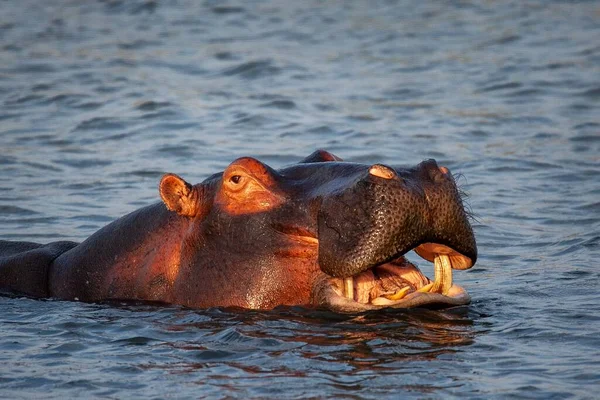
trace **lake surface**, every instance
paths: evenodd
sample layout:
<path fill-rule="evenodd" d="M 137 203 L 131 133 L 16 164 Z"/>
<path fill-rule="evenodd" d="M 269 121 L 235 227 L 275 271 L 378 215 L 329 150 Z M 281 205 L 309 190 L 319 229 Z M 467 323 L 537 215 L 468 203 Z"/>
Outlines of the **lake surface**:
<path fill-rule="evenodd" d="M 454 279 L 472 293 L 472 305 L 444 311 L 411 310 L 346 316 L 298 307 L 265 312 L 219 309 L 204 310 L 124 304 L 98 304 L 0 297 L 0 398 L 324 398 L 516 398 L 539 399 L 598 398 L 600 384 L 600 3 L 536 1 L 366 2 L 318 1 L 286 2 L 21 0 L 0 2 L 0 239 L 46 242 L 63 239 L 80 241 L 110 221 L 158 199 L 157 183 L 164 172 L 174 172 L 196 183 L 242 156 L 254 156 L 276 168 L 293 163 L 321 147 L 349 161 L 411 165 L 432 157 L 458 174 L 473 214 L 480 257 L 473 270 L 455 272 Z M 415 256 L 408 256 L 431 275 L 432 267 Z"/>

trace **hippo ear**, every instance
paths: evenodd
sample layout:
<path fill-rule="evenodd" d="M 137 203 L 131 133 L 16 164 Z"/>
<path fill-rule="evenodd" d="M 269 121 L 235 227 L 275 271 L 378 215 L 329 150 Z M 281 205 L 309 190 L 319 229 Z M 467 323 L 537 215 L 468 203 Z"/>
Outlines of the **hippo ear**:
<path fill-rule="evenodd" d="M 193 186 L 177 175 L 173 174 L 167 174 L 162 177 L 159 187 L 160 195 L 168 210 L 176 212 L 183 216 L 194 216 L 196 211 L 195 196 L 193 194 L 194 190 Z"/>
<path fill-rule="evenodd" d="M 324 150 L 317 150 L 300 162 L 301 163 L 312 163 L 323 162 L 338 161 L 342 161 L 342 159 Z"/>

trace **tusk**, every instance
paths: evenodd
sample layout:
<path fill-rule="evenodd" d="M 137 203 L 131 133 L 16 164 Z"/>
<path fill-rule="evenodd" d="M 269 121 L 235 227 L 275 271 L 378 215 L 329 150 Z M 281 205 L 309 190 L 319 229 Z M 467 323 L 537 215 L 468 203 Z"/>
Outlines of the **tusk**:
<path fill-rule="evenodd" d="M 345 297 L 350 299 L 354 299 L 354 281 L 353 277 L 349 276 L 351 277 L 344 278 L 344 293 Z"/>
<path fill-rule="evenodd" d="M 430 291 L 436 293 L 447 294 L 449 290 L 452 285 L 452 276 L 451 263 L 448 255 L 442 254 L 436 254 L 434 260 L 434 269 L 435 277 L 433 286 Z"/>
<path fill-rule="evenodd" d="M 434 293 L 439 293 L 446 295 L 452 286 L 452 268 L 450 258 L 445 254 L 436 254 L 434 260 L 434 282 L 424 286 L 416 291 L 425 293 L 429 292 Z"/>
<path fill-rule="evenodd" d="M 430 292 L 434 284 L 434 282 L 432 282 L 422 287 L 417 290 L 419 292 L 425 293 Z"/>
<path fill-rule="evenodd" d="M 385 295 L 383 296 L 389 300 L 396 301 L 401 299 L 405 297 L 411 288 L 407 286 L 390 295 Z"/>
<path fill-rule="evenodd" d="M 396 304 L 397 302 L 390 300 L 384 297 L 376 297 L 378 298 L 374 298 L 371 302 L 371 304 L 378 306 L 390 306 Z"/>

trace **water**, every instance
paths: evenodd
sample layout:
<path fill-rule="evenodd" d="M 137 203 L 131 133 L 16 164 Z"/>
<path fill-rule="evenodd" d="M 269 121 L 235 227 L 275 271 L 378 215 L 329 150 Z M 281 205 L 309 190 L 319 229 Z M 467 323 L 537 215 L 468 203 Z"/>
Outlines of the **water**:
<path fill-rule="evenodd" d="M 595 398 L 600 388 L 600 138 L 600 8 L 599 2 L 384 2 L 252 2 L 23 0 L 0 2 L 0 239 L 51 241 L 59 239 L 81 240 L 115 218 L 158 199 L 157 184 L 163 172 L 175 172 L 196 183 L 240 156 L 252 155 L 275 167 L 292 163 L 320 147 L 351 161 L 413 164 L 430 157 L 463 176 L 458 180 L 469 195 L 481 257 L 473 270 L 455 272 L 455 279 L 469 290 L 474 300 L 470 306 L 442 312 L 420 310 L 345 316 L 297 307 L 264 312 L 237 310 L 194 310 L 146 305 L 101 304 L 0 297 L 0 398 L 187 398 L 212 397 L 291 398 L 316 397 L 363 398 Z M 429 274 L 432 267 L 416 261 Z"/>

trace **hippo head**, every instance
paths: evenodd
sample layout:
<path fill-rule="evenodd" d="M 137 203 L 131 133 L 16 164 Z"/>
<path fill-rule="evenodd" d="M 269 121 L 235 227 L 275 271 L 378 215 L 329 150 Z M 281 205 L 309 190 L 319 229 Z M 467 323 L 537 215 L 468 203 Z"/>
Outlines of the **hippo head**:
<path fill-rule="evenodd" d="M 180 265 L 176 282 L 177 301 L 192 306 L 230 305 L 252 308 L 270 308 L 282 304 L 312 304 L 343 312 L 353 312 L 389 307 L 401 308 L 425 305 L 437 306 L 466 304 L 471 300 L 465 290 L 452 282 L 452 269 L 469 269 L 476 263 L 477 253 L 475 239 L 456 184 L 448 169 L 438 166 L 434 160 L 427 160 L 412 168 L 400 168 L 380 164 L 368 165 L 344 162 L 326 151 L 317 151 L 298 164 L 275 170 L 253 158 L 239 158 L 219 173 L 194 186 L 173 174 L 165 175 L 160 184 L 160 194 L 167 208 L 189 221 L 182 230 Z M 430 280 L 402 256 L 411 250 L 434 264 L 435 276 Z"/>

